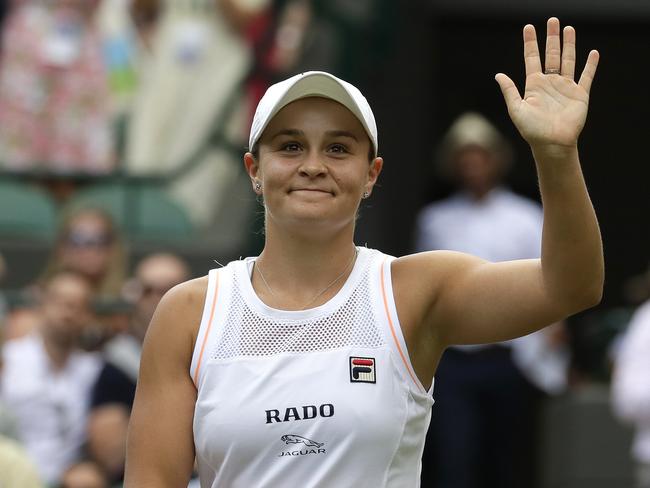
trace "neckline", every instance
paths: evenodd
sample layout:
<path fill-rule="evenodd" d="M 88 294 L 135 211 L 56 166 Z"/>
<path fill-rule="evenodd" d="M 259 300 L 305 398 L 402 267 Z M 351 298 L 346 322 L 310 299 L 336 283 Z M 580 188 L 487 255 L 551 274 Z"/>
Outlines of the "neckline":
<path fill-rule="evenodd" d="M 325 315 L 338 308 L 349 296 L 356 286 L 369 254 L 369 249 L 357 245 L 358 255 L 350 273 L 342 286 L 332 298 L 320 305 L 302 310 L 287 310 L 275 308 L 268 305 L 259 298 L 252 285 L 250 269 L 257 257 L 249 257 L 239 261 L 236 273 L 240 287 L 240 290 L 246 299 L 249 306 L 261 315 L 292 320 L 299 320 L 304 318 Z"/>

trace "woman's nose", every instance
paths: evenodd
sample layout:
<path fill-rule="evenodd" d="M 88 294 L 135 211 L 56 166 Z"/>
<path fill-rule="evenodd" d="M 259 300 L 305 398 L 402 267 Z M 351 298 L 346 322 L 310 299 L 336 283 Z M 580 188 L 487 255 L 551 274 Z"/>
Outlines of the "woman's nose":
<path fill-rule="evenodd" d="M 318 176 L 327 172 L 327 168 L 321 160 L 319 155 L 315 153 L 311 153 L 306 156 L 301 165 L 299 169 L 301 175 L 310 177 L 314 177 Z"/>

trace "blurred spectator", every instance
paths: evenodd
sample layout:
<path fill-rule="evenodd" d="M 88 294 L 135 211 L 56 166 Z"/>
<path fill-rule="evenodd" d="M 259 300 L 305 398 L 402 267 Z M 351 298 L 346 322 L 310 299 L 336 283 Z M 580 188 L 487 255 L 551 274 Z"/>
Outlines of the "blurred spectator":
<path fill-rule="evenodd" d="M 84 338 L 84 343 L 83 347 L 87 350 L 98 351 L 103 349 L 106 343 L 116 336 L 124 333 L 128 331 L 131 318 L 132 305 L 121 297 L 117 298 L 110 298 L 103 300 L 95 301 L 94 308 L 97 320 L 97 327 L 92 330 L 93 334 L 86 334 Z"/>
<path fill-rule="evenodd" d="M 626 281 L 623 286 L 623 294 L 626 301 L 635 307 L 650 299 L 650 266 L 646 271 L 627 280 Z"/>
<path fill-rule="evenodd" d="M 80 172 L 85 173 L 105 173 L 114 169 L 113 137 L 108 104 L 108 85 L 99 41 L 92 20 L 99 0 L 13 0 L 4 25 L 0 66 L 0 164 L 9 169 L 23 171 L 38 169 L 60 173 Z"/>
<path fill-rule="evenodd" d="M 88 442 L 86 448 L 88 457 L 100 468 L 110 483 L 119 484 L 123 481 L 124 475 L 127 432 L 131 408 L 119 403 L 108 403 L 93 408 L 90 413 L 88 425 Z M 134 389 L 131 393 L 131 404 L 133 401 Z"/>
<path fill-rule="evenodd" d="M 359 0 L 352 2 L 345 0 L 275 0 L 275 6 L 278 12 L 278 17 L 275 40 L 269 63 L 277 73 L 274 82 L 296 73 L 312 70 L 323 70 L 342 75 L 348 80 L 358 82 L 373 71 L 373 67 L 385 57 L 387 48 L 392 41 L 394 26 L 399 10 L 391 0 Z"/>
<path fill-rule="evenodd" d="M 436 488 L 534 487 L 534 477 L 536 416 L 542 392 L 559 394 L 567 385 L 568 354 L 563 344 L 560 325 L 515 340 L 492 345 L 456 346 L 446 350 L 438 367 L 435 380 L 435 403 L 423 461 L 423 483 Z M 454 122 L 443 140 L 438 163 L 443 174 L 454 179 L 459 186 L 459 192 L 442 201 L 431 204 L 422 210 L 417 220 L 417 251 L 444 249 L 470 253 L 491 261 L 500 261 L 538 257 L 541 251 L 542 213 L 540 205 L 516 195 L 502 186 L 502 180 L 511 162 L 510 148 L 499 132 L 481 115 L 467 112 Z"/>
<path fill-rule="evenodd" d="M 11 340 L 26 336 L 35 330 L 40 321 L 40 317 L 36 309 L 25 307 L 17 307 L 8 314 L 5 322 L 4 329 L 5 340 Z"/>
<path fill-rule="evenodd" d="M 71 270 L 80 273 L 91 283 L 95 297 L 99 299 L 109 299 L 119 297 L 126 274 L 126 252 L 122 239 L 114 222 L 109 214 L 99 208 L 81 208 L 73 211 L 65 216 L 58 232 L 54 248 L 46 267 L 43 278 L 47 280 L 51 275 L 61 270 Z"/>
<path fill-rule="evenodd" d="M 100 467 L 90 461 L 81 461 L 69 467 L 65 472 L 62 478 L 60 488 L 109 488 L 109 483 Z"/>
<path fill-rule="evenodd" d="M 278 23 L 274 47 L 271 58 L 271 63 L 277 74 L 277 80 L 282 79 L 296 72 L 308 71 L 313 69 L 331 72 L 338 72 L 338 54 L 341 40 L 334 25 L 321 17 L 317 16 L 314 10 L 314 0 L 289 0 L 277 2 L 279 9 Z"/>
<path fill-rule="evenodd" d="M 18 436 L 16 429 L 16 424 L 15 417 L 4 405 L 0 396 L 0 487 L 33 488 L 41 488 L 44 486 L 41 481 L 37 471 L 24 449 L 16 440 Z M 4 343 L 2 327 L 0 327 L 0 353 Z M 2 370 L 2 354 L 0 354 L 0 377 Z"/>
<path fill-rule="evenodd" d="M 98 8 L 96 22 L 101 42 L 111 96 L 111 109 L 114 118 L 119 119 L 128 113 L 137 84 L 138 74 L 138 67 L 142 61 L 142 42 L 131 14 L 132 0 L 102 0 Z"/>
<path fill-rule="evenodd" d="M 16 442 L 0 435 L 0 486 L 10 488 L 44 488 L 36 469 L 31 462 L 23 448 Z"/>
<path fill-rule="evenodd" d="M 617 348 L 615 355 L 611 388 L 614 411 L 620 419 L 632 425 L 636 432 L 632 447 L 632 456 L 637 464 L 637 488 L 650 488 L 650 301 L 646 301 L 635 312 Z"/>
<path fill-rule="evenodd" d="M 88 450 L 90 457 L 98 463 L 108 475 L 111 482 L 120 482 L 123 476 L 128 421 L 134 398 L 142 346 L 146 331 L 156 307 L 164 294 L 175 285 L 190 278 L 189 268 L 185 262 L 175 255 L 166 253 L 155 253 L 143 258 L 136 268 L 134 277 L 125 288 L 126 297 L 134 302 L 130 325 L 127 333 L 118 335 L 105 345 L 106 362 L 93 389 L 92 400 L 92 410 L 89 423 Z"/>
<path fill-rule="evenodd" d="M 125 373 L 135 382 L 137 378 L 142 344 L 150 321 L 157 306 L 163 295 L 174 286 L 191 278 L 189 265 L 179 257 L 170 253 L 154 253 L 143 258 L 136 267 L 133 279 L 129 280 L 125 288 L 126 299 L 133 303 L 133 309 L 130 326 L 127 334 L 122 334 L 116 337 L 106 345 L 105 350 L 107 361 L 116 366 Z"/>
<path fill-rule="evenodd" d="M 134 305 L 131 328 L 132 335 L 142 342 L 154 312 L 163 295 L 174 286 L 191 278 L 189 265 L 180 257 L 171 253 L 160 252 L 148 255 L 141 259 L 135 270 L 134 277 L 124 289 L 128 299 L 133 301 Z"/>
<path fill-rule="evenodd" d="M 132 108 L 133 101 L 142 72 L 146 73 L 160 9 L 160 0 L 102 0 L 97 13 L 97 24 L 101 39 L 111 95 L 113 116 L 115 116 L 118 154 L 123 155 L 124 129 Z"/>
<path fill-rule="evenodd" d="M 180 170 L 181 174 L 173 180 L 171 192 L 199 225 L 211 224 L 226 189 L 240 172 L 239 153 L 235 156 L 227 147 L 227 140 L 242 146 L 245 139 L 245 107 L 241 102 L 241 86 L 251 67 L 252 55 L 245 39 L 245 28 L 268 6 L 269 0 L 166 0 L 160 2 L 160 12 L 155 32 L 152 36 L 151 57 L 139 81 L 126 141 L 126 162 L 129 173 L 143 175 L 156 174 L 169 175 Z M 216 132 L 226 140 L 208 147 Z"/>
<path fill-rule="evenodd" d="M 77 345 L 85 328 L 92 320 L 91 306 L 92 288 L 84 277 L 72 271 L 58 271 L 50 276 L 43 286 L 39 304 L 41 323 L 33 334 L 6 343 L 3 350 L 3 367 L 0 385 L 0 397 L 17 417 L 19 438 L 36 464 L 43 479 L 49 484 L 58 483 L 66 467 L 77 460 L 86 437 L 86 421 L 91 389 L 97 377 L 101 363 L 100 358 L 93 354 L 80 351 Z"/>
<path fill-rule="evenodd" d="M 153 33 L 155 32 L 155 25 L 161 10 L 160 0 L 131 0 L 129 5 L 132 17 L 140 38 L 143 44 L 147 49 L 151 49 Z"/>

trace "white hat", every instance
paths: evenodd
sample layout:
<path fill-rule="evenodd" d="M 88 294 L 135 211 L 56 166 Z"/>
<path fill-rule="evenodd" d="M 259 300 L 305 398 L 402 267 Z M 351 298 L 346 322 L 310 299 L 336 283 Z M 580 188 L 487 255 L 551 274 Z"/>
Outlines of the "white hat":
<path fill-rule="evenodd" d="M 258 105 L 252 123 L 249 138 L 249 150 L 252 150 L 270 121 L 284 106 L 298 99 L 314 96 L 331 99 L 345 106 L 358 118 L 369 137 L 373 146 L 375 157 L 378 150 L 378 140 L 376 122 L 372 111 L 366 99 L 355 86 L 326 72 L 318 71 L 311 71 L 299 74 L 275 84 L 268 88 Z"/>
<path fill-rule="evenodd" d="M 453 176 L 454 161 L 459 151 L 471 147 L 481 148 L 495 156 L 495 162 L 504 174 L 512 163 L 512 149 L 509 143 L 494 125 L 481 114 L 474 112 L 465 112 L 455 120 L 443 138 L 438 149 L 436 164 L 443 177 L 449 178 Z"/>

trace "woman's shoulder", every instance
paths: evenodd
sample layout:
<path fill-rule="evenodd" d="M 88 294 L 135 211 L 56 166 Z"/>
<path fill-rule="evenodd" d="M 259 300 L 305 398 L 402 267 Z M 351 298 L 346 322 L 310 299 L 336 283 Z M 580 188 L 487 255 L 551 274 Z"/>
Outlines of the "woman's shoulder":
<path fill-rule="evenodd" d="M 177 301 L 188 302 L 186 301 L 193 302 L 199 298 L 203 300 L 207 291 L 209 280 L 209 274 L 180 283 L 173 287 L 168 291 L 169 299 Z"/>
<path fill-rule="evenodd" d="M 209 280 L 209 276 L 203 276 L 179 284 L 170 289 L 162 298 L 157 308 L 152 321 L 152 325 L 157 325 L 157 329 L 165 329 L 167 338 L 179 334 L 190 333 L 192 338 L 196 337 L 201 320 Z"/>

